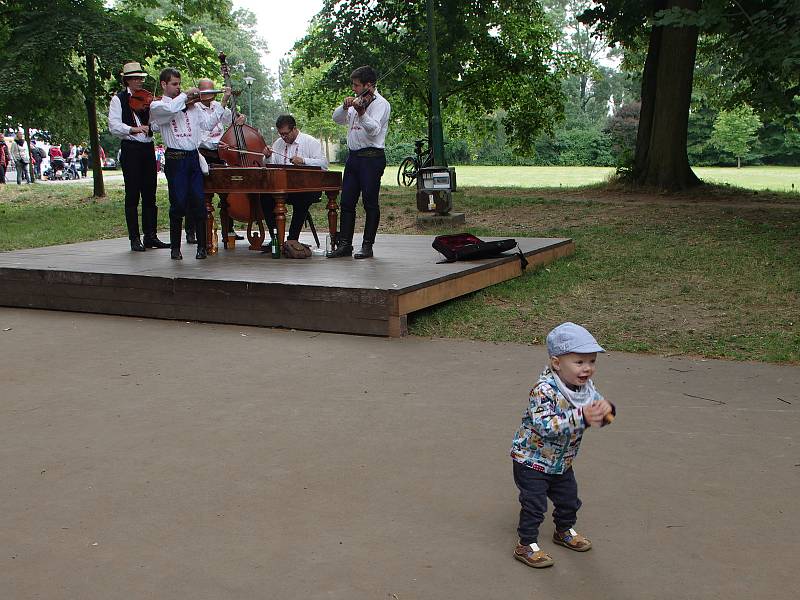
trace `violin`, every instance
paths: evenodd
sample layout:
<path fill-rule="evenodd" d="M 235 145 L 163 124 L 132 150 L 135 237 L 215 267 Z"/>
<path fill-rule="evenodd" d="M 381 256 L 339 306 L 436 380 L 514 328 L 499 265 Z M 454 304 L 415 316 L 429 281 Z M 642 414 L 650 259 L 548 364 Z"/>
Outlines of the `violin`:
<path fill-rule="evenodd" d="M 353 106 L 359 115 L 363 115 L 365 110 L 374 99 L 375 97 L 375 89 L 371 88 L 366 88 L 354 97 L 350 99 L 350 105 Z"/>
<path fill-rule="evenodd" d="M 147 90 L 143 88 L 132 92 L 128 102 L 131 110 L 135 112 L 142 118 L 141 114 L 148 110 L 153 101 L 161 100 L 162 96 L 155 96 Z M 186 106 L 189 106 L 201 100 L 201 93 L 187 95 Z M 221 93 L 221 90 L 207 90 L 202 93 L 209 94 Z"/>
<path fill-rule="evenodd" d="M 144 112 L 149 109 L 151 103 L 155 100 L 161 98 L 154 98 L 153 94 L 143 88 L 132 92 L 129 101 L 129 105 L 132 111 L 138 114 Z"/>

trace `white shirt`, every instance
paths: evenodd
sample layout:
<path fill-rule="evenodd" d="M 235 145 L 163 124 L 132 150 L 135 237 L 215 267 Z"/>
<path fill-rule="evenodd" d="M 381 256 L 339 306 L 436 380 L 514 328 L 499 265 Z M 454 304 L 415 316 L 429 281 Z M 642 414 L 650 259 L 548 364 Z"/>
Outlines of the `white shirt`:
<path fill-rule="evenodd" d="M 355 108 L 351 107 L 345 109 L 343 105 L 339 105 L 333 112 L 333 121 L 342 125 L 348 125 L 347 143 L 350 150 L 357 150 L 369 147 L 384 148 L 391 108 L 389 102 L 375 90 L 373 100 L 366 109 L 363 115 L 359 116 Z"/>
<path fill-rule="evenodd" d="M 298 156 L 303 157 L 305 165 L 312 166 L 318 166 L 325 170 L 328 170 L 328 161 L 322 149 L 321 143 L 315 138 L 309 135 L 300 132 L 295 139 L 293 143 L 287 145 L 283 138 L 278 138 L 271 146 L 273 153 L 268 160 L 271 164 L 286 165 L 292 164 L 291 158 Z"/>
<path fill-rule="evenodd" d="M 201 142 L 204 130 L 210 132 L 222 117 L 223 110 L 220 104 L 208 113 L 198 108 L 198 103 L 187 108 L 185 102 L 187 97 L 184 92 L 173 98 L 164 96 L 159 100 L 153 101 L 150 107 L 150 120 L 158 125 L 164 143 L 167 148 L 179 150 L 196 150 Z"/>
<path fill-rule="evenodd" d="M 227 127 L 232 123 L 232 113 L 230 108 L 224 108 L 222 114 L 211 131 L 203 131 L 202 139 L 198 147 L 214 150 L 218 148 L 219 142 Z M 219 105 L 220 109 L 222 104 L 215 100 L 207 107 L 200 102 L 195 105 L 205 112 L 215 114 L 214 112 Z"/>
<path fill-rule="evenodd" d="M 134 135 L 130 134 L 131 126 L 125 124 L 122 120 L 122 113 L 121 104 L 117 94 L 113 94 L 110 102 L 108 119 L 109 125 L 109 131 L 116 137 L 133 141 L 148 143 L 152 141 L 152 137 L 141 133 Z M 135 112 L 131 111 L 137 127 L 143 125 Z M 130 87 L 126 89 L 130 97 L 131 92 Z"/>

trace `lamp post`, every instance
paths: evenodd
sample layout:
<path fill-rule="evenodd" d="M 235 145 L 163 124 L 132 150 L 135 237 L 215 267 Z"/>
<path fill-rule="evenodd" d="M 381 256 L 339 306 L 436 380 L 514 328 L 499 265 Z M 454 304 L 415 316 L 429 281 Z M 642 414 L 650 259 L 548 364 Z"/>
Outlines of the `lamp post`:
<path fill-rule="evenodd" d="M 253 77 L 248 76 L 243 78 L 247 86 L 248 92 L 248 118 L 252 125 L 252 96 L 251 91 L 252 85 L 255 80 Z"/>

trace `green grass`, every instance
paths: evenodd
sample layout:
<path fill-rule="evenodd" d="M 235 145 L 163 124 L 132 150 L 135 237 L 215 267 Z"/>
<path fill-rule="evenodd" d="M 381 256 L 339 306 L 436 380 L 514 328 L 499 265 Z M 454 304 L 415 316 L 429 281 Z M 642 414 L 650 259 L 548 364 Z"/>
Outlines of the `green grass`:
<path fill-rule="evenodd" d="M 535 199 L 529 207 L 570 217 L 572 227 L 545 216 L 539 227 L 473 228 L 473 233 L 518 236 L 572 237 L 578 252 L 543 268 L 527 272 L 524 276 L 414 315 L 409 328 L 415 334 L 503 341 L 542 343 L 548 330 L 560 321 L 571 320 L 586 324 L 609 349 L 782 362 L 800 362 L 800 266 L 798 208 L 743 211 L 727 207 L 690 208 L 652 205 L 630 212 L 630 207 L 566 203 L 544 204 Z"/>
<path fill-rule="evenodd" d="M 614 172 L 614 168 L 598 167 L 545 167 L 525 166 L 515 167 L 493 166 L 456 166 L 457 186 L 510 187 L 530 188 L 551 187 L 573 187 L 591 185 L 606 181 Z M 705 181 L 722 184 L 727 184 L 753 190 L 794 191 L 800 192 L 800 167 L 759 167 L 732 168 L 698 167 L 694 169 L 697 175 Z M 383 185 L 388 187 L 397 186 L 396 178 L 397 166 L 388 166 L 382 180 Z"/>

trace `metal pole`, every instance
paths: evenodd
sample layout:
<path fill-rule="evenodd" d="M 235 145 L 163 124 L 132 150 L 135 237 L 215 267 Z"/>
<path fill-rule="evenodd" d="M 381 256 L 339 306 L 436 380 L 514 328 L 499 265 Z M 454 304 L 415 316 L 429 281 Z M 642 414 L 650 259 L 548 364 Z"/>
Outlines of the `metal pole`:
<path fill-rule="evenodd" d="M 429 68 L 431 92 L 430 97 L 430 142 L 435 166 L 447 166 L 444 157 L 444 143 L 440 109 L 438 75 L 438 52 L 433 18 L 434 10 L 434 0 L 427 0 L 427 23 L 429 47 Z"/>
<path fill-rule="evenodd" d="M 248 94 L 248 119 L 252 124 L 252 85 L 255 79 L 249 76 L 244 78 L 245 83 L 247 84 Z"/>

